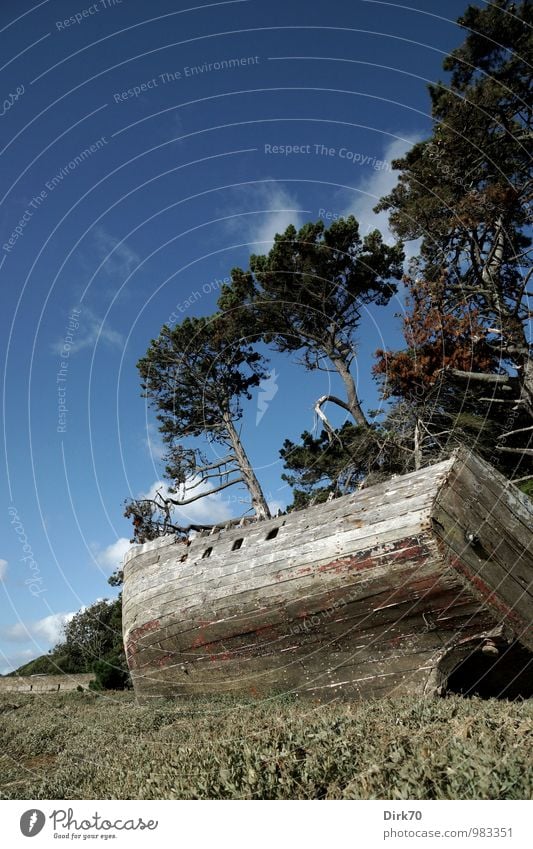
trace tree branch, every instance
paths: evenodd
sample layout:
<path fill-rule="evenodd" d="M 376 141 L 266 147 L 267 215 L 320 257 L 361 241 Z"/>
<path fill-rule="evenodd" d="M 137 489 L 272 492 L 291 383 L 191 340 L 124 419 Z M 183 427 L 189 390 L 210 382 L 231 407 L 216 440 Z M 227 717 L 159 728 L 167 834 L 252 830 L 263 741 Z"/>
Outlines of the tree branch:
<path fill-rule="evenodd" d="M 207 492 L 203 492 L 190 498 L 182 500 L 179 500 L 168 497 L 168 501 L 176 506 L 183 506 L 193 502 L 201 498 L 203 498 L 223 490 L 239 482 L 245 482 L 243 478 L 239 477 L 231 481 L 229 481 Z"/>
<path fill-rule="evenodd" d="M 329 441 L 333 441 L 333 438 L 337 438 L 342 445 L 342 442 L 330 424 L 326 416 L 321 409 L 324 404 L 329 401 L 341 407 L 351 414 L 351 411 L 349 405 L 341 399 L 332 395 L 323 395 L 315 402 L 314 409 L 316 415 L 321 420 L 328 435 Z"/>
<path fill-rule="evenodd" d="M 507 404 L 522 405 L 526 403 L 525 400 L 517 399 L 505 399 L 489 398 L 483 397 L 479 399 L 479 401 L 497 404 Z"/>
<path fill-rule="evenodd" d="M 517 453 L 530 456 L 533 456 L 533 449 L 527 449 L 513 448 L 501 447 L 497 446 L 496 449 L 497 451 L 509 453 Z"/>
<path fill-rule="evenodd" d="M 205 465 L 201 467 L 197 467 L 195 470 L 196 473 L 200 474 L 205 471 L 209 471 L 216 468 L 219 468 L 224 465 L 227 465 L 229 462 L 236 461 L 236 458 L 234 454 L 230 454 L 215 463 Z"/>
<path fill-rule="evenodd" d="M 215 472 L 211 474 L 207 474 L 202 476 L 198 481 L 189 485 L 185 482 L 183 485 L 185 491 L 189 492 L 195 489 L 209 479 L 216 478 L 220 478 L 225 477 L 231 474 L 239 471 L 238 466 L 235 468 L 229 469 L 223 472 Z"/>
<path fill-rule="evenodd" d="M 501 386 L 509 386 L 514 380 L 508 375 L 503 375 L 462 371 L 454 368 L 445 368 L 440 370 L 460 379 L 497 384 Z"/>
<path fill-rule="evenodd" d="M 505 433 L 498 437 L 499 440 L 503 439 L 508 437 L 519 433 L 523 433 L 527 431 L 531 431 L 533 430 L 533 426 L 527 426 L 529 427 L 525 427 L 510 431 Z"/>

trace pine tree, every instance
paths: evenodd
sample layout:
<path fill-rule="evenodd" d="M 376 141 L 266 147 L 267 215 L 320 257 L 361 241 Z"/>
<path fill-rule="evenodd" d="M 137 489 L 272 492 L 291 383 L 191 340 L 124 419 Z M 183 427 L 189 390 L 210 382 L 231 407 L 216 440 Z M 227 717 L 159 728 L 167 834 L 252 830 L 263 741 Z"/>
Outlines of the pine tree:
<path fill-rule="evenodd" d="M 360 402 L 351 369 L 357 350 L 357 334 L 364 309 L 369 304 L 386 305 L 396 290 L 395 280 L 401 276 L 402 250 L 399 245 L 392 247 L 385 244 L 378 230 L 361 239 L 357 221 L 351 216 L 334 222 L 327 229 L 322 221 L 306 224 L 297 232 L 294 226 L 289 226 L 284 234 L 278 234 L 268 255 L 251 256 L 249 271 L 233 269 L 231 285 L 223 288 L 219 302 L 220 308 L 241 316 L 242 326 L 279 351 L 300 354 L 305 369 L 335 370 L 344 383 L 346 399 L 327 394 L 318 400 L 315 409 L 327 430 L 329 425 L 321 407 L 327 402 L 334 403 L 347 411 L 357 425 L 368 428 L 368 422 Z"/>
<path fill-rule="evenodd" d="M 160 428 L 166 447 L 166 475 L 173 484 L 168 493 L 156 495 L 153 499 L 134 499 L 127 502 L 125 514 L 133 518 L 135 541 L 140 542 L 166 532 L 198 529 L 197 524 L 183 528 L 175 525 L 172 516 L 173 507 L 186 505 L 237 484 L 244 484 L 248 490 L 255 513 L 261 518 L 270 518 L 269 508 L 242 441 L 238 424 L 243 414 L 243 399 L 251 399 L 251 391 L 266 375 L 264 358 L 250 345 L 245 342 L 232 314 L 218 313 L 211 317 L 187 318 L 175 327 L 163 326 L 158 338 L 152 341 L 145 356 L 138 363 L 144 395 L 151 400 L 158 413 Z M 221 457 L 209 462 L 198 438 L 223 448 Z"/>
<path fill-rule="evenodd" d="M 413 147 L 406 156 L 392 165 L 400 171 L 397 187 L 377 205 L 377 210 L 390 210 L 390 225 L 401 239 L 422 239 L 420 256 L 412 275 L 427 281 L 446 281 L 442 301 L 444 312 L 454 314 L 460 305 L 468 302 L 468 309 L 475 309 L 485 332 L 485 343 L 493 348 L 502 366 L 495 372 L 456 369 L 455 378 L 494 387 L 506 385 L 514 394 L 500 403 L 511 401 L 533 417 L 533 355 L 527 325 L 532 314 L 527 302 L 531 265 L 531 242 L 527 230 L 531 223 L 533 175 L 530 151 L 533 134 L 531 103 L 533 28 L 533 7 L 529 0 L 519 3 L 499 0 L 482 9 L 470 5 L 459 23 L 468 31 L 464 42 L 444 61 L 444 69 L 452 74 L 450 83 L 430 86 L 434 125 L 431 137 Z M 501 451 L 516 452 L 520 449 L 501 446 Z M 526 455 L 533 455 L 533 449 L 522 448 Z"/>

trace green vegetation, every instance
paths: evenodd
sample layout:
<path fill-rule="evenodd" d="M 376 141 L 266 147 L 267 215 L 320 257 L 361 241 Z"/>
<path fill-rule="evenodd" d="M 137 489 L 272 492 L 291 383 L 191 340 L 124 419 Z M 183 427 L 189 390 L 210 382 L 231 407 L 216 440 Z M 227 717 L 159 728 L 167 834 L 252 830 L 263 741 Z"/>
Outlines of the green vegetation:
<path fill-rule="evenodd" d="M 396 237 L 406 240 L 421 239 L 419 253 L 410 266 L 406 281 L 409 293 L 404 324 L 405 349 L 399 351 L 379 351 L 375 374 L 381 375 L 383 396 L 407 404 L 402 420 L 405 433 L 412 433 L 413 460 L 422 464 L 448 450 L 459 440 L 471 444 L 511 479 L 523 480 L 533 475 L 533 351 L 529 326 L 531 318 L 531 201 L 532 162 L 528 146 L 532 136 L 533 116 L 530 99 L 533 4 L 500 0 L 485 7 L 469 6 L 459 21 L 466 34 L 464 42 L 443 60 L 449 81 L 428 86 L 433 120 L 432 133 L 392 164 L 399 172 L 398 184 L 375 208 L 390 213 L 389 224 Z"/>
<path fill-rule="evenodd" d="M 122 603 L 120 597 L 111 601 L 101 600 L 78 612 L 64 625 L 64 638 L 46 655 L 41 656 L 18 668 L 9 676 L 28 676 L 36 674 L 70 674 L 95 672 L 94 689 L 118 689 L 128 685 L 129 679 L 122 638 Z"/>
<path fill-rule="evenodd" d="M 52 651 L 47 654 L 38 657 L 21 666 L 12 672 L 8 673 L 5 677 L 26 676 L 41 674 L 58 674 L 64 671 L 63 667 L 58 665 L 58 659 L 53 658 L 53 653 Z"/>
<path fill-rule="evenodd" d="M 159 411 L 160 431 L 168 448 L 166 474 L 180 499 L 168 496 L 128 501 L 125 515 L 133 519 L 135 540 L 140 542 L 172 530 L 186 534 L 191 528 L 174 527 L 171 518 L 173 507 L 205 496 L 213 480 L 215 493 L 238 482 L 247 485 L 251 507 L 259 517 L 268 516 L 268 506 L 237 431 L 251 389 L 269 387 L 264 356 L 269 350 L 289 356 L 299 368 L 334 373 L 341 395 L 324 394 L 314 402 L 322 433 L 302 432 L 299 443 L 287 437 L 280 451 L 286 472 L 284 478 L 293 488 L 293 509 L 445 459 L 457 445 L 468 444 L 531 495 L 533 473 L 533 349 L 531 344 L 532 164 L 529 149 L 533 125 L 530 93 L 533 7 L 529 1 L 496 0 L 486 7 L 469 6 L 459 21 L 465 40 L 444 59 L 445 80 L 428 86 L 432 120 L 431 132 L 391 166 L 399 173 L 396 185 L 374 208 L 389 213 L 389 227 L 399 242 L 390 247 L 377 229 L 362 238 L 353 215 L 325 226 L 323 221 L 285 228 L 266 255 L 251 255 L 247 268 L 234 268 L 218 299 L 218 312 L 207 318 L 188 318 L 173 327 L 164 326 L 139 363 L 143 390 Z M 365 410 L 353 374 L 358 345 L 366 333 L 366 311 L 389 304 L 401 276 L 406 289 L 402 347 L 377 349 L 371 375 L 378 382 L 382 404 L 379 411 Z M 209 462 L 205 448 L 219 441 L 230 451 L 221 461 Z M 405 274 L 403 244 L 419 241 Z M 333 410 L 346 412 L 346 420 L 337 428 L 327 419 Z"/>
<path fill-rule="evenodd" d="M 35 697 L 7 694 L 0 697 L 1 730 L 0 799 L 139 799 L 323 799 L 389 798 L 394 799 L 530 799 L 533 794 L 533 763 L 530 756 L 533 733 L 533 702 L 482 701 L 478 699 L 415 700 L 408 698 L 356 704 L 298 702 L 285 696 L 265 702 L 238 702 L 229 698 L 157 701 L 146 707 L 137 706 L 131 693 L 76 692 Z"/>
<path fill-rule="evenodd" d="M 404 254 L 400 245 L 388 247 L 377 229 L 361 239 L 358 222 L 353 216 L 333 222 L 327 229 L 322 221 L 306 224 L 298 231 L 291 224 L 282 235 L 276 235 L 273 246 L 267 256 L 251 255 L 249 272 L 233 268 L 231 285 L 224 285 L 218 307 L 232 315 L 243 330 L 251 325 L 258 337 L 281 353 L 300 354 L 300 363 L 310 372 L 318 369 L 336 371 L 344 384 L 346 401 L 332 395 L 320 400 L 319 408 L 328 401 L 346 410 L 357 424 L 364 428 L 368 423 L 358 398 L 356 384 L 350 369 L 355 357 L 358 336 L 365 307 L 373 304 L 385 306 L 397 290 L 395 280 L 401 279 Z"/>

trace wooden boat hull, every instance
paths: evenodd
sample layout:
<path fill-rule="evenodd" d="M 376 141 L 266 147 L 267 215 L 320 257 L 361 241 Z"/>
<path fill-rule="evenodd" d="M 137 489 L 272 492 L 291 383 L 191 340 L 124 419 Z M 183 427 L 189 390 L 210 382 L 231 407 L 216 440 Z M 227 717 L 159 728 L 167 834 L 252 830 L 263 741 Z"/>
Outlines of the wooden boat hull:
<path fill-rule="evenodd" d="M 318 698 L 363 698 L 442 691 L 458 663 L 477 652 L 480 662 L 492 657 L 492 677 L 502 682 L 506 668 L 520 667 L 512 682 L 522 691 L 530 685 L 529 650 L 533 649 L 533 534 L 533 504 L 489 466 L 467 451 L 460 451 L 447 461 L 345 497 L 275 519 L 196 538 L 188 547 L 168 536 L 132 549 L 125 557 L 123 603 L 124 640 L 133 682 L 138 698 L 228 693 L 266 697 L 285 692 Z"/>

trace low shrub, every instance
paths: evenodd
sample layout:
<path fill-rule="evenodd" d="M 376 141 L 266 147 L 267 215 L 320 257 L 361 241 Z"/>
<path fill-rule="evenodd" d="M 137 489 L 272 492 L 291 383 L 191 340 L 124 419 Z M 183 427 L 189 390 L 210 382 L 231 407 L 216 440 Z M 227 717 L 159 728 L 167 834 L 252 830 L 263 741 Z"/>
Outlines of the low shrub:
<path fill-rule="evenodd" d="M 227 697 L 157 701 L 148 706 L 137 706 L 132 692 L 76 691 L 38 696 L 17 694 L 16 706 L 9 694 L 0 696 L 0 799 L 474 799 L 531 799 L 533 791 L 533 701 L 509 702 L 452 697 L 435 701 L 409 698 L 352 704 L 299 702 L 282 697 L 265 701 L 241 701 Z"/>

